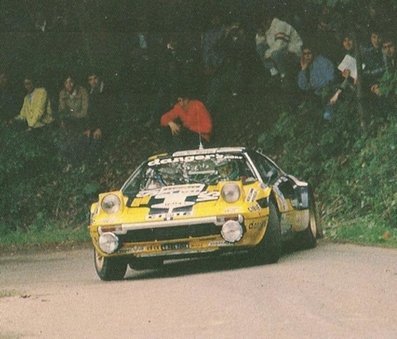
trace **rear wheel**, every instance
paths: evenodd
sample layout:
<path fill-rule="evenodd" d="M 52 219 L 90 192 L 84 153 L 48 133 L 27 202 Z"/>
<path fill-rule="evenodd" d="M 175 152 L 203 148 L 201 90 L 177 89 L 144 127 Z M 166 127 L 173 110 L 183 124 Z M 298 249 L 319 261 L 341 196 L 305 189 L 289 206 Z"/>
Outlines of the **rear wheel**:
<path fill-rule="evenodd" d="M 267 228 L 264 236 L 260 243 L 257 246 L 255 250 L 256 258 L 263 262 L 268 263 L 276 263 L 279 259 L 281 255 L 281 234 L 280 219 L 279 214 L 274 202 L 271 201 L 269 205 L 269 219 Z"/>
<path fill-rule="evenodd" d="M 300 240 L 302 248 L 307 249 L 316 247 L 317 243 L 317 236 L 321 234 L 321 231 L 319 227 L 318 218 L 313 197 L 311 197 L 309 205 L 309 223 L 307 228 L 303 231 L 299 233 Z"/>
<path fill-rule="evenodd" d="M 127 268 L 127 264 L 125 260 L 121 258 L 113 257 L 105 257 L 98 253 L 96 249 L 94 249 L 94 262 L 96 271 L 101 280 L 108 281 L 115 280 L 119 280 L 123 279 Z"/>

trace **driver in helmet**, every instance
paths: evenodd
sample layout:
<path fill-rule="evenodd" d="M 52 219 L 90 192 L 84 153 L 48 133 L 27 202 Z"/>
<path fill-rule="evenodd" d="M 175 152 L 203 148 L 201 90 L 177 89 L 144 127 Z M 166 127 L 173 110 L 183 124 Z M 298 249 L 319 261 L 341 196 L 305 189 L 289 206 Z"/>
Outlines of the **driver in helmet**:
<path fill-rule="evenodd" d="M 221 163 L 217 168 L 218 173 L 221 180 L 229 180 L 233 181 L 238 180 L 240 176 L 239 173 L 238 164 L 234 161 L 226 161 L 222 163 Z"/>

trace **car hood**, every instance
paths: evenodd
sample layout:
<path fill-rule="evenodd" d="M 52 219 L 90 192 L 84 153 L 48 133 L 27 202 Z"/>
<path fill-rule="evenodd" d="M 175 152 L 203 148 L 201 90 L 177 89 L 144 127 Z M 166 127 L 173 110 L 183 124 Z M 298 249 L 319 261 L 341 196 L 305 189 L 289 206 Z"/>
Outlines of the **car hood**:
<path fill-rule="evenodd" d="M 213 186 L 207 186 L 203 184 L 190 184 L 186 185 L 179 185 L 162 187 L 158 189 L 141 191 L 134 197 L 127 198 L 126 205 L 127 209 L 143 208 L 147 211 L 149 219 L 165 216 L 185 216 L 192 215 L 193 211 L 200 205 L 204 205 L 204 202 L 208 209 L 208 202 L 212 205 L 216 204 L 220 198 L 220 189 L 219 185 Z"/>

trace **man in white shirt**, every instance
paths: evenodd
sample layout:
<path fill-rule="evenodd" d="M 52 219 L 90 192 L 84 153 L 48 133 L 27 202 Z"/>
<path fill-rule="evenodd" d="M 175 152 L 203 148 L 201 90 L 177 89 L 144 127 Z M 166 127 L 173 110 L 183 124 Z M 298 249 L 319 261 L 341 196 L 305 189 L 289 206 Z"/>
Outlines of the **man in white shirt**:
<path fill-rule="evenodd" d="M 257 52 L 265 67 L 269 71 L 272 76 L 279 74 L 281 78 L 284 78 L 288 72 L 288 65 L 295 62 L 298 63 L 301 55 L 302 39 L 294 28 L 289 24 L 281 20 L 276 17 L 272 18 L 268 16 L 265 16 L 256 35 L 256 46 Z"/>

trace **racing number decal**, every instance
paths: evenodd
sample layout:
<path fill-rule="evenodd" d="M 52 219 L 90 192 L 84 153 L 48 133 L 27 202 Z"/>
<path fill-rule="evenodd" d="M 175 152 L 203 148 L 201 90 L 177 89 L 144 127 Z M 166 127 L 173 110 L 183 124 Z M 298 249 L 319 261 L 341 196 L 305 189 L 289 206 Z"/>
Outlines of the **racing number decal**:
<path fill-rule="evenodd" d="M 216 200 L 219 198 L 219 192 L 210 192 L 204 191 L 205 185 L 201 184 L 194 184 L 189 186 L 183 185 L 178 185 L 170 187 L 164 187 L 158 191 L 156 193 L 153 197 L 154 202 L 150 207 L 150 215 L 159 214 L 164 215 L 165 220 L 171 220 L 175 214 L 174 209 L 183 209 L 185 213 L 191 211 L 193 205 L 197 202 L 202 202 Z"/>

